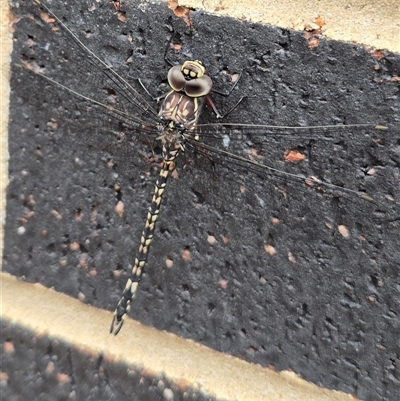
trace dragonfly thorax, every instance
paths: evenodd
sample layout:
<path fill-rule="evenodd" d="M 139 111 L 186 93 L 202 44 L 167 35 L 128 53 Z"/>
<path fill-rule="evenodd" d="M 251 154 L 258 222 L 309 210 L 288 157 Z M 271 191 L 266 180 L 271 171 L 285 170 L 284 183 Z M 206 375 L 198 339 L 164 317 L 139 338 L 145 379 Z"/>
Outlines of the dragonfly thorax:
<path fill-rule="evenodd" d="M 194 129 L 199 117 L 202 108 L 204 97 L 193 97 L 189 96 L 185 93 L 174 91 L 176 90 L 171 90 L 165 97 L 160 109 L 159 115 L 168 127 L 171 121 L 174 125 L 174 129 L 178 130 L 183 128 L 187 130 Z"/>
<path fill-rule="evenodd" d="M 183 125 L 172 120 L 165 120 L 158 125 L 159 134 L 156 138 L 161 141 L 162 145 L 168 147 L 176 147 L 177 144 L 183 151 L 184 134 L 188 130 Z"/>

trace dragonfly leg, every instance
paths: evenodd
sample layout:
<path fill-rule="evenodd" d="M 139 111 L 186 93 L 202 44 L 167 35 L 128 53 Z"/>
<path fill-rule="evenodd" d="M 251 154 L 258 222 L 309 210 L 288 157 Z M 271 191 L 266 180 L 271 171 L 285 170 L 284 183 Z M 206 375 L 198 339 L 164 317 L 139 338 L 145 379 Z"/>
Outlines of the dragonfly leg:
<path fill-rule="evenodd" d="M 236 109 L 236 108 L 243 100 L 247 96 L 242 96 L 236 103 L 235 105 L 230 108 L 227 112 L 222 115 L 218 110 L 215 105 L 213 101 L 209 95 L 206 95 L 205 98 L 206 102 L 210 108 L 211 108 L 218 119 L 222 119 L 224 118 Z"/>
<path fill-rule="evenodd" d="M 211 92 L 225 97 L 231 96 L 230 95 L 237 85 L 242 75 L 243 70 L 239 73 L 239 75 L 232 86 L 227 92 L 223 92 L 215 89 L 212 89 Z"/>
<path fill-rule="evenodd" d="M 142 82 L 140 78 L 137 79 L 139 83 L 148 95 L 152 100 L 158 102 L 166 96 L 170 91 L 167 92 L 157 97 L 152 95 L 147 88 Z"/>
<path fill-rule="evenodd" d="M 242 101 L 247 96 L 242 96 L 228 111 L 223 114 L 220 114 L 213 101 L 209 95 L 205 95 L 205 99 L 208 105 L 213 111 L 215 113 L 216 117 L 220 119 L 224 118 L 234 111 L 236 108 Z M 211 91 L 211 93 L 220 95 L 226 97 L 230 96 L 230 95 L 237 85 L 242 75 L 241 71 L 238 77 L 231 88 L 230 88 L 228 92 L 224 92 L 217 90 L 213 88 Z"/>

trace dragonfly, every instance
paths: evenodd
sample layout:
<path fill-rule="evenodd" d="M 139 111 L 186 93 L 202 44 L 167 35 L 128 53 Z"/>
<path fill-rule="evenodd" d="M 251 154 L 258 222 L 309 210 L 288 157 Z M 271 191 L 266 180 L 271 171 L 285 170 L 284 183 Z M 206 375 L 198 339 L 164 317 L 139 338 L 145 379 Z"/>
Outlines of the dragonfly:
<path fill-rule="evenodd" d="M 149 252 L 154 236 L 156 223 L 160 213 L 162 200 L 170 173 L 175 169 L 175 163 L 179 155 L 190 150 L 205 158 L 214 171 L 214 164 L 239 167 L 265 179 L 288 180 L 300 181 L 302 185 L 314 186 L 318 190 L 330 190 L 344 196 L 368 202 L 376 202 L 367 192 L 355 190 L 321 180 L 315 177 L 296 174 L 276 168 L 255 155 L 245 157 L 228 151 L 223 145 L 219 147 L 214 144 L 245 135 L 265 137 L 270 131 L 279 136 L 286 136 L 304 133 L 310 137 L 315 132 L 325 131 L 328 135 L 352 129 L 369 129 L 379 132 L 387 129 L 386 125 L 368 124 L 314 126 L 299 127 L 230 123 L 223 122 L 204 124 L 199 124 L 199 118 L 205 105 L 210 107 L 219 121 L 236 109 L 243 97 L 225 114 L 220 114 L 211 97 L 213 93 L 221 93 L 213 89 L 213 81 L 207 74 L 206 69 L 201 60 L 187 60 L 170 68 L 167 75 L 169 90 L 163 95 L 154 99 L 161 103 L 158 112 L 150 103 L 152 97 L 141 81 L 139 87 L 135 87 L 87 47 L 53 11 L 40 0 L 34 0 L 37 6 L 47 13 L 47 22 L 61 29 L 68 37 L 76 55 L 75 63 L 82 79 L 92 81 L 93 93 L 83 93 L 69 82 L 60 82 L 54 79 L 36 64 L 26 60 L 25 68 L 33 72 L 54 86 L 57 90 L 70 95 L 87 106 L 81 110 L 101 112 L 103 116 L 98 124 L 103 126 L 99 131 L 108 130 L 117 145 L 131 141 L 131 149 L 139 136 L 158 142 L 161 146 L 161 166 L 155 185 L 140 241 L 139 248 L 134 260 L 130 275 L 115 310 L 109 332 L 118 335 L 129 312 L 148 260 Z M 92 144 L 97 141 L 97 136 L 86 136 L 80 140 Z M 107 95 L 98 94 L 107 87 Z M 73 63 L 74 59 L 59 62 Z"/>

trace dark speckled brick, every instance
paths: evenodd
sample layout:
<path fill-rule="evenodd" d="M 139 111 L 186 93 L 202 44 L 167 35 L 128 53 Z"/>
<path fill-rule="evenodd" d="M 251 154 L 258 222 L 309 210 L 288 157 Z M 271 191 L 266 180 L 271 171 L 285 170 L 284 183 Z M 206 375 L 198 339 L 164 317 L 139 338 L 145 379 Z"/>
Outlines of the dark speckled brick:
<path fill-rule="evenodd" d="M 88 354 L 81 350 L 77 350 L 67 344 L 46 338 L 38 337 L 18 326 L 11 326 L 2 321 L 1 332 L 1 363 L 2 369 L 1 392 L 2 400 L 15 401 L 59 401 L 63 400 L 108 401 L 116 400 L 121 401 L 167 401 L 176 400 L 211 401 L 215 398 L 190 388 L 179 387 L 162 376 L 155 377 L 141 367 L 128 366 L 108 361 L 101 355 Z"/>

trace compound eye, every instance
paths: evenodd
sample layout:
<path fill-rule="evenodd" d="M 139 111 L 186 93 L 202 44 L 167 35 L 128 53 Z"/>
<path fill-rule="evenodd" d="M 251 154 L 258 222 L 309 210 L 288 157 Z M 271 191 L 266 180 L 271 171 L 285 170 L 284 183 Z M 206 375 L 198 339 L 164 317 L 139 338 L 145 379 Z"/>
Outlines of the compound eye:
<path fill-rule="evenodd" d="M 170 86 L 173 90 L 179 92 L 183 90 L 187 82 L 181 70 L 183 66 L 179 65 L 178 65 L 171 68 L 168 73 L 167 79 Z"/>
<path fill-rule="evenodd" d="M 201 97 L 206 95 L 211 91 L 212 87 L 212 82 L 211 78 L 204 74 L 201 78 L 193 79 L 189 81 L 186 81 L 186 86 L 185 84 L 184 90 L 187 95 L 191 97 Z"/>

